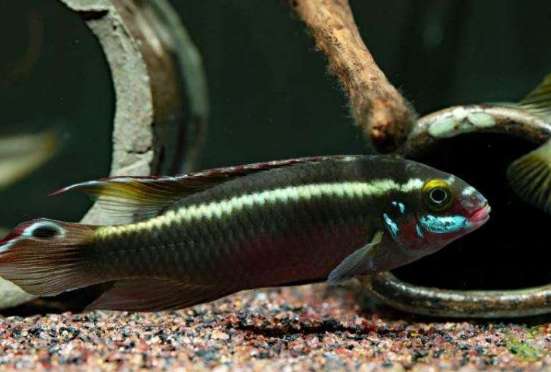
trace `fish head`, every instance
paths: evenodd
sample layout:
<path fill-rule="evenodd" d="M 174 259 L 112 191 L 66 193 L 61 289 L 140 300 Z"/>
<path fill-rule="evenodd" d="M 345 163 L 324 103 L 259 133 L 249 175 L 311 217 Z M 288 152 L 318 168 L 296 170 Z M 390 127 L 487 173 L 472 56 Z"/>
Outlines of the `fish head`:
<path fill-rule="evenodd" d="M 472 186 L 459 178 L 424 165 L 412 162 L 411 166 L 407 167 L 409 175 L 414 182 L 408 182 L 412 186 L 395 195 L 383 216 L 383 222 L 390 236 L 395 242 L 400 251 L 401 262 L 414 260 L 423 256 L 436 252 L 455 240 L 477 229 L 488 221 L 491 209 L 486 198 Z"/>

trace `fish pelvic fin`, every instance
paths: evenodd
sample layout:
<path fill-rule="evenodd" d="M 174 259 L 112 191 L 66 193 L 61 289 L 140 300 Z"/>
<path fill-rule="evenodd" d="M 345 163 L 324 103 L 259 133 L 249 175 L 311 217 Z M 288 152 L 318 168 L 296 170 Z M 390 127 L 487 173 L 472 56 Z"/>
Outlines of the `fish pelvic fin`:
<path fill-rule="evenodd" d="M 508 168 L 507 175 L 510 184 L 512 188 L 522 199 L 535 206 L 538 207 L 551 214 L 551 140 L 543 145 L 513 162 Z"/>
<path fill-rule="evenodd" d="M 19 225 L 0 241 L 0 276 L 14 283 L 30 294 L 38 296 L 52 296 L 69 290 L 87 286 L 101 282 L 100 276 L 94 274 L 93 270 L 94 266 L 92 261 L 93 257 L 90 253 L 90 248 L 94 246 L 96 226 L 64 222 L 46 219 L 36 219 Z"/>
<path fill-rule="evenodd" d="M 551 74 L 548 74 L 539 85 L 524 98 L 518 104 L 524 109 L 535 115 L 540 117 L 546 120 L 551 120 Z"/>
<path fill-rule="evenodd" d="M 326 156 L 308 157 L 274 161 L 219 168 L 178 176 L 156 177 L 115 177 L 89 181 L 72 185 L 59 190 L 49 195 L 57 195 L 72 191 L 83 192 L 99 202 L 103 209 L 116 216 L 125 217 L 131 217 L 135 220 L 141 220 L 153 217 L 161 213 L 179 200 L 192 194 L 203 191 L 230 180 L 251 174 L 276 168 L 280 168 L 302 163 L 311 163 L 329 159 L 340 159 L 346 156 Z"/>
<path fill-rule="evenodd" d="M 214 285 L 194 284 L 165 279 L 150 279 L 127 279 L 114 282 L 113 286 L 88 306 L 85 310 L 109 310 L 145 312 L 179 309 L 214 300 L 222 297 L 233 292 L 229 289 Z"/>

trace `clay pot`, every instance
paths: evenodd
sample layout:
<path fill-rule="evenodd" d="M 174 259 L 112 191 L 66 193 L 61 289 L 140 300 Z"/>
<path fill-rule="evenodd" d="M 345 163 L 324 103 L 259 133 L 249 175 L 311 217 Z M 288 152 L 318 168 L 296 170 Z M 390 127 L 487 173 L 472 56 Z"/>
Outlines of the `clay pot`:
<path fill-rule="evenodd" d="M 193 120 L 185 122 L 183 115 L 184 99 L 184 86 L 191 81 L 182 75 L 186 69 L 194 78 L 196 97 L 203 98 L 203 106 L 196 110 L 197 102 L 191 102 L 189 111 L 198 118 L 207 108 L 203 72 L 200 68 L 200 59 L 172 8 L 166 0 L 145 1 L 137 0 L 123 0 L 111 2 L 100 0 L 59 0 L 86 23 L 90 30 L 98 38 L 111 71 L 116 98 L 116 109 L 113 123 L 111 175 L 142 176 L 165 174 L 190 169 L 201 140 L 203 123 Z M 88 292 L 78 291 L 58 299 L 36 299 L 37 306 L 47 309 L 51 307 L 61 310 L 72 309 L 86 303 L 94 293 L 94 289 Z M 28 302 L 34 298 L 13 284 L 0 278 L 0 310 Z M 104 224 L 129 222 L 129 218 L 108 215 L 95 204 L 81 221 L 85 223 Z M 183 41 L 188 43 L 182 48 Z"/>
<path fill-rule="evenodd" d="M 483 228 L 453 243 L 438 253 L 396 271 L 397 277 L 387 272 L 366 279 L 364 283 L 367 293 L 396 308 L 419 314 L 464 317 L 508 317 L 534 315 L 551 312 L 551 285 L 551 272 L 548 267 L 548 256 L 550 216 L 521 200 L 510 188 L 506 175 L 507 167 L 511 162 L 551 138 L 551 124 L 517 108 L 495 105 L 472 105 L 447 108 L 423 117 L 414 126 L 407 140 L 397 151 L 402 156 L 423 162 L 459 176 L 480 190 L 488 199 L 492 208 L 490 221 Z M 448 289 L 438 291 L 435 287 Z"/>

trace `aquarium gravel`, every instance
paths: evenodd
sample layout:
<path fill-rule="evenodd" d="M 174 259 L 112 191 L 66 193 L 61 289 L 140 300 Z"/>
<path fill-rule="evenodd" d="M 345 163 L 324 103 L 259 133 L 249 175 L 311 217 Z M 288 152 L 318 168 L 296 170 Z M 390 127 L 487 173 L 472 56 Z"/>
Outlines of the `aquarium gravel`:
<path fill-rule="evenodd" d="M 339 288 L 327 291 L 325 284 L 292 288 L 244 292 L 212 303 L 174 312 L 144 313 L 106 312 L 100 311 L 82 314 L 64 314 L 0 317 L 0 369 L 29 369 L 68 368 L 96 370 L 138 369 L 143 368 L 227 371 L 233 369 L 257 371 L 266 370 L 394 370 L 435 368 L 439 369 L 522 368 L 538 369 L 551 366 L 551 338 L 548 324 L 543 321 L 533 324 L 501 322 L 446 321 L 415 318 L 383 308 L 361 311 L 353 291 Z"/>

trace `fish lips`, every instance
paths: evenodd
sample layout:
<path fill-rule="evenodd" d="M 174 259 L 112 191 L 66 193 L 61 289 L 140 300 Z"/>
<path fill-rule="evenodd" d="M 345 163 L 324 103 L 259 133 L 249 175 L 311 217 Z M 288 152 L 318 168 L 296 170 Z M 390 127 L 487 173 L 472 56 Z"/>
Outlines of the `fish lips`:
<path fill-rule="evenodd" d="M 469 222 L 474 228 L 478 228 L 484 224 L 489 220 L 490 216 L 491 208 L 489 204 L 485 204 L 485 205 L 475 210 L 468 218 Z"/>

